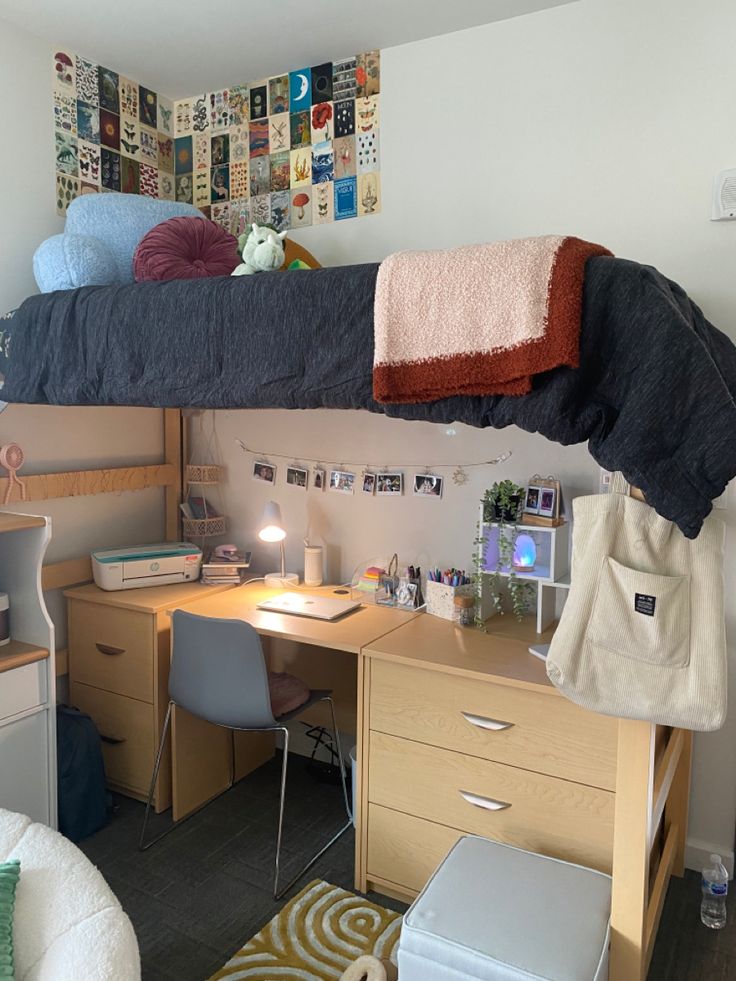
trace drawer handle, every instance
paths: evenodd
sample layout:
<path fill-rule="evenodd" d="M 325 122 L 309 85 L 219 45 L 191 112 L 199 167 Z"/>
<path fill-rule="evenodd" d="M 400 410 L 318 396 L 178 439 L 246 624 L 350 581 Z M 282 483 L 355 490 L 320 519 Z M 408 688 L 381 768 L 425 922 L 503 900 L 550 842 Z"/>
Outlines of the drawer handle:
<path fill-rule="evenodd" d="M 466 721 L 475 726 L 483 729 L 495 731 L 500 731 L 512 728 L 515 724 L 470 713 L 461 712 Z"/>
<path fill-rule="evenodd" d="M 103 654 L 111 656 L 114 655 L 118 655 L 124 653 L 126 649 L 99 643 L 96 643 L 96 647 L 99 652 Z"/>
<path fill-rule="evenodd" d="M 460 790 L 459 793 L 465 800 L 474 806 L 493 811 L 499 811 L 512 807 L 511 803 L 505 802 L 490 798 L 485 797 L 466 791 Z"/>
<path fill-rule="evenodd" d="M 102 734 L 100 734 L 100 737 L 103 742 L 110 745 L 118 745 L 126 742 L 126 738 L 118 738 Z"/>

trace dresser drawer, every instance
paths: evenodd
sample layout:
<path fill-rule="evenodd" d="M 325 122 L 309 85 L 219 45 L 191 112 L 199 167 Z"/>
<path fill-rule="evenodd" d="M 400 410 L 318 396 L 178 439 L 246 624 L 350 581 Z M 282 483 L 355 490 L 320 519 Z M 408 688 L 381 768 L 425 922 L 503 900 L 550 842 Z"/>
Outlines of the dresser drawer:
<path fill-rule="evenodd" d="M 371 803 L 368 809 L 368 849 L 367 872 L 368 878 L 378 878 L 394 884 L 403 890 L 415 894 L 419 892 L 459 838 L 463 836 L 463 832 L 413 816 L 397 812 Z"/>
<path fill-rule="evenodd" d="M 71 703 L 92 717 L 103 740 L 103 752 L 107 779 L 110 783 L 142 795 L 147 793 L 153 768 L 155 738 L 153 708 L 150 704 L 107 692 L 74 682 L 71 686 Z"/>
<path fill-rule="evenodd" d="M 45 703 L 47 699 L 47 687 L 46 682 L 47 660 L 38 661 L 0 673 L 0 720 L 10 717 Z"/>
<path fill-rule="evenodd" d="M 526 690 L 403 665 L 375 659 L 371 668 L 370 728 L 382 732 L 606 789 L 615 790 L 617 720 L 584 710 L 554 693 L 547 695 Z"/>
<path fill-rule="evenodd" d="M 154 620 L 150 615 L 93 603 L 71 601 L 69 625 L 70 675 L 73 682 L 78 682 L 148 702 L 153 702 L 153 666 Z"/>
<path fill-rule="evenodd" d="M 607 791 L 377 732 L 371 732 L 369 754 L 369 802 L 393 809 L 466 832 L 481 835 L 537 852 L 580 863 L 607 872 L 611 871 L 614 806 L 615 795 Z"/>

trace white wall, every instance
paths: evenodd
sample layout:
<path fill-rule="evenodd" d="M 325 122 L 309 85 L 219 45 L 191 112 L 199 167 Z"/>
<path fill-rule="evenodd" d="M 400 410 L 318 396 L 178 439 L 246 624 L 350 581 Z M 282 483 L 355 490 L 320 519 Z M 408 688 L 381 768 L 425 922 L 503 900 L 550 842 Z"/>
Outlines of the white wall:
<path fill-rule="evenodd" d="M 36 290 L 31 263 L 33 252 L 44 238 L 63 230 L 64 221 L 55 214 L 51 55 L 53 51 L 49 44 L 0 20 L 0 90 L 6 93 L 3 152 L 0 156 L 0 312 L 14 308 Z M 161 458 L 163 438 L 162 413 L 153 409 L 75 408 L 12 405 L 0 414 L 0 444 L 13 441 L 23 446 L 27 462 L 20 474 L 158 462 Z M 22 505 L 12 504 L 10 509 L 49 514 L 53 522 L 53 538 L 46 558 L 51 562 L 82 556 L 92 548 L 157 539 L 163 534 L 163 492 L 155 488 L 143 492 L 68 499 Z M 61 648 L 67 643 L 63 601 L 57 593 L 48 599 L 57 627 L 57 641 Z"/>
<path fill-rule="evenodd" d="M 493 25 L 382 51 L 382 214 L 306 230 L 295 236 L 327 265 L 375 260 L 402 248 L 432 248 L 552 232 L 571 233 L 604 243 L 617 254 L 654 265 L 682 284 L 720 328 L 736 339 L 736 224 L 708 222 L 712 174 L 736 163 L 736 136 L 732 108 L 736 76 L 731 40 L 736 34 L 736 5 L 730 0 L 585 0 L 574 4 Z M 264 451 L 319 457 L 326 463 L 472 461 L 512 448 L 513 456 L 505 465 L 476 473 L 465 490 L 448 485 L 444 501 L 380 500 L 300 492 L 284 485 L 285 460 L 276 491 L 290 528 L 289 563 L 299 569 L 300 538 L 307 533 L 331 547 L 331 576 L 346 576 L 360 559 L 396 549 L 407 558 L 423 551 L 440 563 L 456 564 L 469 560 L 478 496 L 497 476 L 523 481 L 534 471 L 558 473 L 569 495 L 596 489 L 598 472 L 584 447 L 563 448 L 516 430 L 477 432 L 461 426 L 451 439 L 438 427 L 351 413 L 219 412 L 218 429 L 230 474 L 225 503 L 233 519 L 231 537 L 252 546 L 259 512 L 270 493 L 250 480 L 250 461 L 234 443 L 235 436 Z M 690 832 L 690 863 L 700 863 L 698 844 L 732 858 L 736 804 L 736 696 L 732 696 L 729 722 L 721 732 L 696 738 Z M 731 665 L 736 658 L 736 606 L 732 599 L 736 582 L 736 520 L 732 511 L 724 514 L 728 524 L 726 581 Z M 261 547 L 261 565 L 276 564 Z"/>

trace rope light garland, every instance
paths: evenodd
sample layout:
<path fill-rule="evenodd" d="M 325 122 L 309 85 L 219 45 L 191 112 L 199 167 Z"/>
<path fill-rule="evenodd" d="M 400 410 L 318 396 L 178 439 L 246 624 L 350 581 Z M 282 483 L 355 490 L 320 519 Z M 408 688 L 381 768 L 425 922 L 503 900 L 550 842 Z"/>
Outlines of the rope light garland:
<path fill-rule="evenodd" d="M 452 478 L 454 483 L 459 486 L 466 484 L 469 479 L 468 470 L 475 468 L 496 465 L 509 459 L 513 455 L 510 449 L 491 459 L 460 463 L 456 462 L 448 463 L 393 463 L 383 462 L 379 464 L 364 460 L 360 461 L 340 460 L 338 464 L 338 469 L 345 467 L 363 468 L 363 472 L 371 471 L 384 472 L 395 469 L 412 469 L 428 472 L 440 470 L 453 470 Z M 248 446 L 242 439 L 235 440 L 243 451 L 266 462 L 273 458 L 291 461 L 293 464 L 308 463 L 322 466 L 322 462 L 325 458 L 315 458 L 275 452 L 266 453 Z"/>

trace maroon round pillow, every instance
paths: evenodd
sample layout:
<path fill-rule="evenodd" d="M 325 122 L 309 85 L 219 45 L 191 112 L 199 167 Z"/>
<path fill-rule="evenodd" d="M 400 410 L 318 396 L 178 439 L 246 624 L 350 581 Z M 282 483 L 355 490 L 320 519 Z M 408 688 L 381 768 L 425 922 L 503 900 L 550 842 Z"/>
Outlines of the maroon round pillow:
<path fill-rule="evenodd" d="M 133 260 L 133 272 L 136 281 L 158 281 L 219 276 L 229 276 L 240 262 L 236 238 L 216 223 L 204 218 L 193 216 L 177 216 L 160 223 L 150 230 L 137 246 Z"/>

